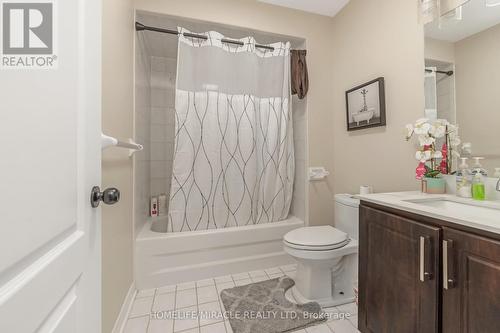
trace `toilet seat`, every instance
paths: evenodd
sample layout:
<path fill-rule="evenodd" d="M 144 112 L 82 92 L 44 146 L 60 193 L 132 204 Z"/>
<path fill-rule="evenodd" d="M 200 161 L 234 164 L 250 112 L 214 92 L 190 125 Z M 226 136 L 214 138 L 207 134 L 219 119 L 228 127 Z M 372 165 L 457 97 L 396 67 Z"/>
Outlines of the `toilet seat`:
<path fill-rule="evenodd" d="M 350 240 L 349 236 L 345 233 L 331 226 L 318 226 L 314 227 L 305 227 L 296 229 L 291 231 L 284 236 L 284 242 L 286 246 L 299 250 L 316 251 L 328 251 L 341 248 L 347 245 Z"/>

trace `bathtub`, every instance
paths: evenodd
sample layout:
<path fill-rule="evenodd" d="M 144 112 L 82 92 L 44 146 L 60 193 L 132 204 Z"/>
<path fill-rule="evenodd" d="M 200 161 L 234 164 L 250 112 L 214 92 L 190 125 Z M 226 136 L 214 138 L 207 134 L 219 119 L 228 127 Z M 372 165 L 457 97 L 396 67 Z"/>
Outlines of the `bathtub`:
<path fill-rule="evenodd" d="M 267 224 L 211 230 L 176 233 L 160 233 L 152 231 L 152 223 L 148 221 L 137 236 L 135 246 L 135 277 L 137 289 L 148 289 L 168 285 L 237 273 L 255 270 L 293 263 L 293 259 L 283 251 L 282 238 L 289 231 L 304 226 L 304 222 L 292 216 L 286 220 Z"/>
<path fill-rule="evenodd" d="M 369 124 L 371 119 L 374 117 L 374 108 L 371 108 L 366 111 L 360 112 L 359 112 L 353 115 L 354 122 L 356 122 L 358 127 L 360 122 L 365 121 Z"/>

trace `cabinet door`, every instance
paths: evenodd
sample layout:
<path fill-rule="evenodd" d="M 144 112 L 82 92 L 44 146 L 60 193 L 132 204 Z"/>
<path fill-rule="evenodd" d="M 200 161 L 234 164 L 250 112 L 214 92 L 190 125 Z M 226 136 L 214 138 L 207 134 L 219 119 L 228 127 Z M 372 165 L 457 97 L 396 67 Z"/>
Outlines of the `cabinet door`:
<path fill-rule="evenodd" d="M 360 212 L 360 246 L 359 317 L 358 327 L 361 332 L 368 333 L 386 333 L 390 332 L 399 333 L 427 333 L 438 332 L 439 324 L 438 320 L 439 278 L 439 259 L 440 229 L 422 224 L 415 221 L 368 207 L 362 206 Z"/>
<path fill-rule="evenodd" d="M 443 239 L 443 333 L 500 333 L 500 242 L 447 228 L 444 228 Z"/>

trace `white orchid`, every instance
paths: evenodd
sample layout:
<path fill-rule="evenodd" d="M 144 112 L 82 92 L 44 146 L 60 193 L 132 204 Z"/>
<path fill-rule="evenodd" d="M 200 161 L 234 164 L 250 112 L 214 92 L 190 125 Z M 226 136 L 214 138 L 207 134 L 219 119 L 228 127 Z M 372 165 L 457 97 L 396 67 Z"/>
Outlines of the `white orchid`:
<path fill-rule="evenodd" d="M 450 144 L 452 147 L 456 147 L 460 145 L 461 141 L 459 137 L 457 136 L 451 136 L 450 139 Z"/>
<path fill-rule="evenodd" d="M 432 137 L 437 138 L 441 138 L 445 136 L 446 134 L 446 125 L 443 125 L 439 122 L 434 122 L 436 123 L 432 124 L 429 130 L 429 133 Z"/>
<path fill-rule="evenodd" d="M 418 160 L 422 163 L 424 163 L 430 160 L 432 156 L 432 154 L 430 150 L 425 150 L 427 151 L 417 151 L 415 156 L 417 160 Z"/>
<path fill-rule="evenodd" d="M 409 140 L 412 136 L 414 132 L 414 128 L 412 124 L 408 124 L 405 126 L 406 130 L 406 140 Z"/>
<path fill-rule="evenodd" d="M 435 143 L 436 139 L 428 135 L 419 135 L 418 138 L 420 146 L 427 146 L 431 145 Z"/>
<path fill-rule="evenodd" d="M 427 118 L 423 118 L 418 120 L 417 119 L 414 130 L 415 134 L 421 135 L 428 134 L 431 127 L 431 124 L 430 124 L 428 119 Z"/>

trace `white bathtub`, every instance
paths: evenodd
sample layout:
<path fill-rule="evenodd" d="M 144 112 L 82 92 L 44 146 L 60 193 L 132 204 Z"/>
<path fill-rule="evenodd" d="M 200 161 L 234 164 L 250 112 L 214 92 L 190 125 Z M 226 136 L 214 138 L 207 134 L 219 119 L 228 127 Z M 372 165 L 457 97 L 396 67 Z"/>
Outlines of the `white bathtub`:
<path fill-rule="evenodd" d="M 151 222 L 146 223 L 136 239 L 135 254 L 135 272 L 136 288 L 141 289 L 148 289 L 178 283 L 255 270 L 293 263 L 292 258 L 283 251 L 282 238 L 288 232 L 296 228 L 304 226 L 304 222 L 295 217 L 279 222 L 214 230 L 173 233 L 159 233 L 151 231 Z"/>

